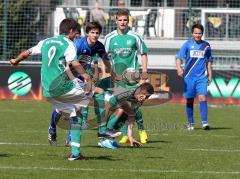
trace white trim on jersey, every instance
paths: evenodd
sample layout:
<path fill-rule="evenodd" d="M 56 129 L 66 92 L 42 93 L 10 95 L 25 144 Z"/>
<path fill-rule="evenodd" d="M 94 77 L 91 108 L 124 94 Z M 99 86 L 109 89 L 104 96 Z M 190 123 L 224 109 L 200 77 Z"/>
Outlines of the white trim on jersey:
<path fill-rule="evenodd" d="M 35 46 L 29 49 L 28 50 L 30 55 L 36 55 L 41 54 L 41 50 L 44 40 L 41 41 Z"/>
<path fill-rule="evenodd" d="M 105 47 L 106 53 L 109 53 L 110 45 L 110 43 L 111 39 L 119 35 L 117 31 L 118 30 L 115 30 L 109 34 L 105 37 L 104 45 Z"/>
<path fill-rule="evenodd" d="M 143 54 L 143 50 L 142 45 L 144 43 L 140 36 L 134 32 L 132 31 L 128 31 L 128 34 L 132 36 L 136 39 L 138 47 L 138 51 L 142 54 L 141 55 Z"/>
<path fill-rule="evenodd" d="M 64 41 L 65 39 L 66 41 L 68 44 L 68 45 L 67 49 L 66 49 L 64 54 L 66 62 L 68 63 L 66 64 L 70 64 L 75 58 L 77 53 L 76 51 L 76 48 L 73 42 L 64 37 Z"/>

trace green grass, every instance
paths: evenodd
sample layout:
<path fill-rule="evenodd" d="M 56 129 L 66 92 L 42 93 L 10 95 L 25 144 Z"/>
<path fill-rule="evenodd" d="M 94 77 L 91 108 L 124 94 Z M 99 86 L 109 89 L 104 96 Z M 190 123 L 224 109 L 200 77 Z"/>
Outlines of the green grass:
<path fill-rule="evenodd" d="M 149 142 L 141 148 L 131 148 L 126 145 L 117 150 L 102 149 L 97 147 L 97 139 L 95 130 L 84 131 L 81 146 L 81 150 L 83 154 L 89 157 L 89 161 L 67 161 L 67 156 L 70 150 L 64 146 L 66 131 L 59 129 L 58 134 L 59 146 L 55 147 L 48 145 L 47 136 L 47 132 L 51 110 L 51 105 L 44 101 L 0 101 L 0 112 L 1 116 L 0 135 L 0 178 L 67 178 L 153 178 L 240 178 L 240 135 L 239 131 L 240 121 L 240 113 L 239 106 L 209 106 L 209 122 L 213 129 L 209 131 L 202 131 L 200 123 L 199 105 L 195 105 L 195 118 L 197 130 L 191 131 L 187 131 L 183 128 L 186 123 L 184 109 L 184 105 L 176 104 L 164 104 L 159 106 L 147 107 L 143 107 L 144 120 L 149 136 Z M 137 130 L 135 136 L 138 138 Z"/>

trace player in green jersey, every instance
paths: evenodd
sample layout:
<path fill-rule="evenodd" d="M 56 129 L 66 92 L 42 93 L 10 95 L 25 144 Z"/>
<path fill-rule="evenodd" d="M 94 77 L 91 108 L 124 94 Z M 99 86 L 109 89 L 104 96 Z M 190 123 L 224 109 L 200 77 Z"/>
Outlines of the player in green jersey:
<path fill-rule="evenodd" d="M 113 69 L 117 76 L 118 84 L 126 88 L 130 88 L 133 86 L 146 82 L 148 77 L 147 72 L 147 65 L 148 59 L 147 54 L 148 50 L 145 44 L 140 36 L 134 32 L 130 30 L 128 26 L 129 18 L 129 12 L 124 9 L 120 9 L 116 15 L 116 19 L 117 29 L 107 35 L 106 35 L 104 43 L 105 47 L 107 53 L 111 54 L 112 59 L 113 63 Z M 122 76 L 126 71 L 131 70 L 139 71 L 139 65 L 137 55 L 138 50 L 141 55 L 141 62 L 142 68 L 141 79 L 139 83 L 131 83 L 118 80 L 118 76 Z M 140 139 L 141 143 L 147 143 L 147 134 L 144 128 L 142 117 L 142 113 L 139 107 L 136 111 L 136 121 L 138 125 L 139 135 L 140 133 Z M 123 136 L 119 143 L 126 143 L 128 139 L 126 129 L 121 131 L 123 132 Z"/>
<path fill-rule="evenodd" d="M 71 131 L 72 140 L 71 145 L 71 154 L 67 160 L 73 161 L 72 160 L 86 159 L 80 154 L 81 120 L 80 116 L 77 116 L 77 111 L 79 111 L 82 106 L 88 106 L 89 101 L 83 99 L 91 92 L 92 82 L 91 80 L 79 62 L 76 53 L 76 49 L 72 41 L 75 37 L 77 33 L 77 22 L 72 19 L 68 18 L 61 21 L 59 29 L 60 35 L 40 41 L 37 45 L 29 49 L 22 52 L 15 58 L 10 60 L 10 65 L 18 65 L 19 62 L 31 55 L 41 54 L 42 63 L 41 70 L 41 81 L 43 89 L 43 94 L 49 102 L 53 104 L 55 109 L 58 111 L 67 111 L 70 113 Z M 84 89 L 79 86 L 72 80 L 70 80 L 66 72 L 67 65 L 71 65 L 84 79 L 87 83 Z"/>
<path fill-rule="evenodd" d="M 113 94 L 112 92 L 111 96 L 106 97 L 106 106 L 109 106 L 106 108 L 106 112 L 110 114 L 108 118 L 107 127 L 107 129 L 112 130 L 119 130 L 122 126 L 126 124 L 127 126 L 128 135 L 128 139 L 130 144 L 130 146 L 142 146 L 142 144 L 133 138 L 133 126 L 134 120 L 136 116 L 136 109 L 141 106 L 144 101 L 150 97 L 154 92 L 153 86 L 149 83 L 142 83 L 142 84 L 136 87 L 128 88 L 128 89 L 123 87 L 119 85 L 115 85 L 113 89 Z M 115 142 L 115 141 L 110 138 L 105 138 L 101 140 L 100 139 L 99 146 L 106 148 L 114 149 L 118 148 L 118 146 Z"/>

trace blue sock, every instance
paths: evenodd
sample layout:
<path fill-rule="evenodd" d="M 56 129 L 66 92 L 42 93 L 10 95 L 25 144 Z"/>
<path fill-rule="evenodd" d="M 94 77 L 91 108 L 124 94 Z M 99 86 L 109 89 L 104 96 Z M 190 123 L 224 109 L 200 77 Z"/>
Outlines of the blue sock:
<path fill-rule="evenodd" d="M 57 110 L 54 110 L 52 114 L 49 128 L 49 133 L 54 134 L 56 134 L 56 125 L 58 117 L 59 114 L 55 111 Z"/>
<path fill-rule="evenodd" d="M 193 109 L 194 103 L 186 103 L 186 112 L 189 123 L 190 124 L 194 124 L 193 111 Z"/>
<path fill-rule="evenodd" d="M 208 111 L 207 102 L 208 101 L 200 101 L 200 113 L 201 111 L 202 124 L 207 124 Z"/>

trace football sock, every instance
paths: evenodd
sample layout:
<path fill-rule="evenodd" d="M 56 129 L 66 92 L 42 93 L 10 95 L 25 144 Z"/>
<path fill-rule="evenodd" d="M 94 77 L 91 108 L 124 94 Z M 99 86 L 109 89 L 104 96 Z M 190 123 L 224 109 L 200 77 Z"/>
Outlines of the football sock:
<path fill-rule="evenodd" d="M 144 126 L 142 117 L 142 113 L 139 107 L 136 109 L 136 114 L 135 119 L 137 124 L 138 130 L 144 130 Z"/>
<path fill-rule="evenodd" d="M 186 112 L 189 124 L 194 124 L 193 111 L 193 109 L 194 103 L 186 103 Z"/>
<path fill-rule="evenodd" d="M 87 124 L 85 123 L 87 123 L 88 113 L 88 107 L 82 107 L 81 111 L 82 123 Z M 84 124 L 82 124 L 82 125 L 83 125 Z"/>
<path fill-rule="evenodd" d="M 102 134 L 103 133 L 104 133 L 106 129 L 107 119 L 105 117 L 105 108 L 104 93 L 101 93 L 95 96 L 94 107 L 95 112 L 99 126 L 98 127 L 98 132 Z"/>
<path fill-rule="evenodd" d="M 77 117 L 72 117 L 70 118 L 71 122 L 70 134 L 71 136 L 71 152 L 74 156 L 78 156 L 80 152 L 80 148 L 81 132 L 80 130 L 81 126 L 81 118 Z"/>
<path fill-rule="evenodd" d="M 202 124 L 206 124 L 207 123 L 208 109 L 207 105 L 207 101 L 200 101 L 200 112 L 201 114 Z"/>
<path fill-rule="evenodd" d="M 119 118 L 120 117 L 114 114 L 112 114 L 109 119 L 107 124 L 107 128 L 110 129 L 114 129 L 117 124 Z"/>
<path fill-rule="evenodd" d="M 56 133 L 56 124 L 58 119 L 58 115 L 59 115 L 56 111 L 55 109 L 52 113 L 50 124 L 49 129 L 49 133 L 53 134 Z"/>
<path fill-rule="evenodd" d="M 126 123 L 121 127 L 120 131 L 121 131 L 123 136 L 127 136 L 127 124 Z"/>

